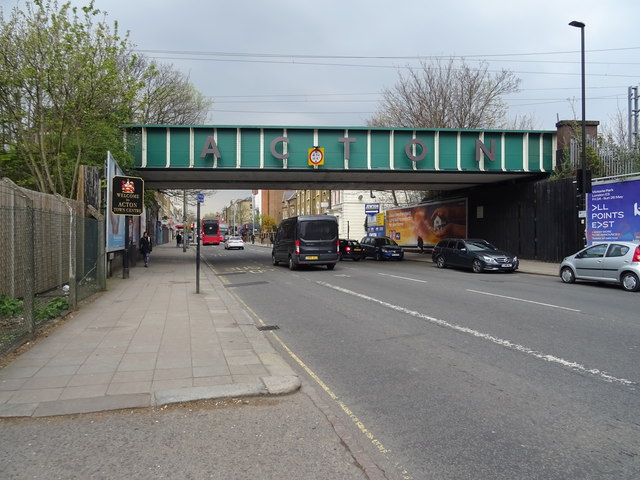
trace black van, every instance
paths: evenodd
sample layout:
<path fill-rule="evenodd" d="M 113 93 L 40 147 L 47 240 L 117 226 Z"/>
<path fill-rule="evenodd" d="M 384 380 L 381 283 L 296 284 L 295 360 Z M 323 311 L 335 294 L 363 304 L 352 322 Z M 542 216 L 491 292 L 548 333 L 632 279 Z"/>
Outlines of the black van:
<path fill-rule="evenodd" d="M 339 257 L 338 224 L 336 216 L 324 215 L 306 215 L 283 219 L 278 228 L 272 251 L 272 265 L 277 265 L 281 262 L 287 262 L 290 269 L 294 270 L 301 265 L 325 265 L 330 270 L 334 269 Z"/>

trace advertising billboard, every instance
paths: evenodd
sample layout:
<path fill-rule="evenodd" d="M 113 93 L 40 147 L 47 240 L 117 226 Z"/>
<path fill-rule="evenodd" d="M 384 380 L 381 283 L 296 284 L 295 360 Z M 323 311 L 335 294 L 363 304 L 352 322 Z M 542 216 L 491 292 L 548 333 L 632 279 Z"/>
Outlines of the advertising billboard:
<path fill-rule="evenodd" d="M 602 241 L 640 241 L 640 180 L 602 184 L 593 184 L 592 193 L 588 195 L 588 202 L 586 215 L 587 227 L 587 241 L 589 245 Z"/>
<path fill-rule="evenodd" d="M 412 206 L 403 208 L 386 210 L 386 231 L 387 235 L 401 245 L 417 245 L 419 236 L 421 237 L 425 245 L 435 245 L 443 238 L 449 237 L 466 238 L 467 234 L 467 199 L 465 198 Z"/>
<path fill-rule="evenodd" d="M 107 193 L 106 198 L 108 203 L 106 217 L 107 226 L 106 231 L 106 242 L 107 240 L 106 252 L 112 252 L 125 249 L 125 217 L 120 215 L 116 215 L 112 213 L 112 184 L 111 179 L 117 175 L 123 175 L 123 172 L 109 151 L 107 152 L 106 173 L 107 183 L 106 181 Z"/>

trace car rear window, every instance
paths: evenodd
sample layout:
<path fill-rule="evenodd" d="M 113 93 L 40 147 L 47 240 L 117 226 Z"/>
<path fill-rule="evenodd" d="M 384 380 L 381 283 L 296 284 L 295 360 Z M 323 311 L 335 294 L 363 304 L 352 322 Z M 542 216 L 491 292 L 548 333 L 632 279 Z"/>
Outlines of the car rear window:
<path fill-rule="evenodd" d="M 337 224 L 332 221 L 315 220 L 311 221 L 301 222 L 299 227 L 300 231 L 300 237 L 306 240 L 329 240 L 334 239 L 337 235 Z"/>

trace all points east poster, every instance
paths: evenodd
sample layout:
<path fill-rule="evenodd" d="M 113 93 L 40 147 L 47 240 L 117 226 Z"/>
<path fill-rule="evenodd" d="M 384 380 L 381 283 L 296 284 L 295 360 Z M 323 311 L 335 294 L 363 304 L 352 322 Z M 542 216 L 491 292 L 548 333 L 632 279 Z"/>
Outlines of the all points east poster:
<path fill-rule="evenodd" d="M 602 241 L 640 241 L 640 180 L 593 185 L 592 193 L 588 195 L 588 202 L 586 215 L 587 227 L 587 240 L 589 245 Z"/>

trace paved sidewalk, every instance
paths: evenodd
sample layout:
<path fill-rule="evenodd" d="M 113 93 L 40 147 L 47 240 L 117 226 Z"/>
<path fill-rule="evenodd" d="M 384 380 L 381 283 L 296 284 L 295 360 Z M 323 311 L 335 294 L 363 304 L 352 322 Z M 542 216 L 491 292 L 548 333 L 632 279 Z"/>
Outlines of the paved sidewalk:
<path fill-rule="evenodd" d="M 216 276 L 201 268 L 200 294 L 195 294 L 195 246 L 184 251 L 170 244 L 154 247 L 148 268 L 130 268 L 130 279 L 109 278 L 107 291 L 81 307 L 62 325 L 0 371 L 0 417 L 31 416 L 37 417 L 159 405 L 199 399 L 288 393 L 300 388 L 300 380 L 270 344 L 245 311 L 224 288 Z"/>

